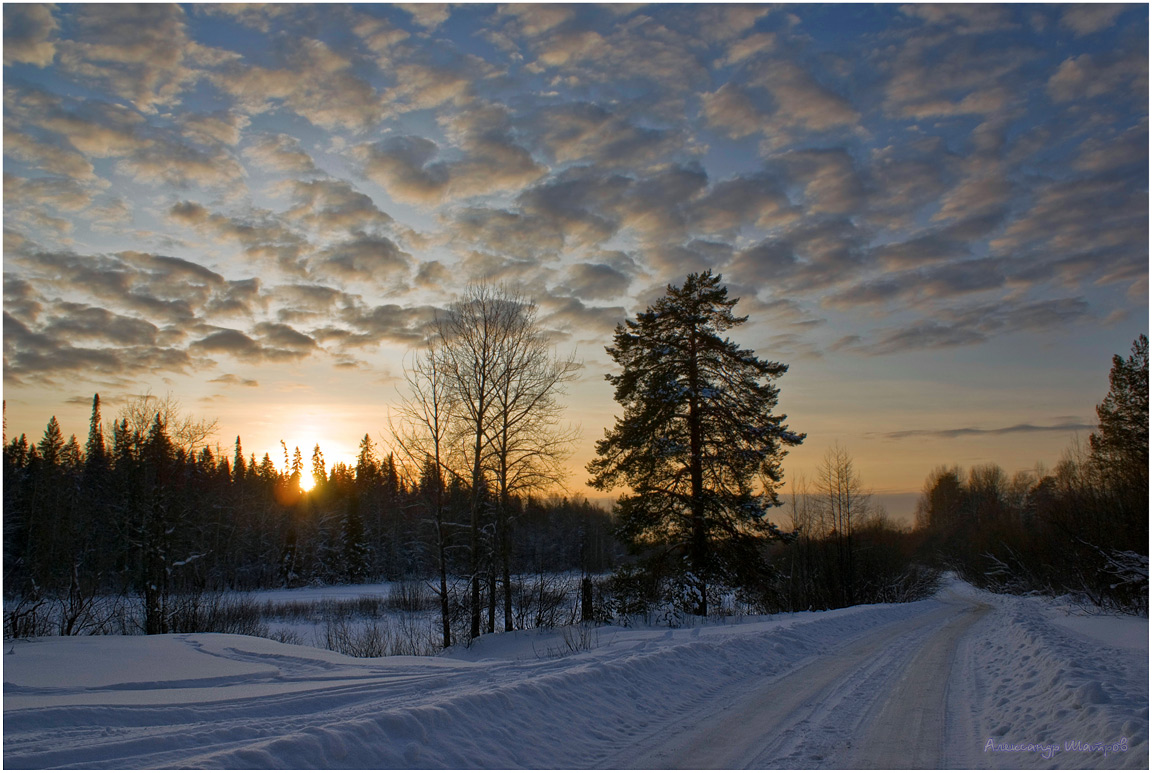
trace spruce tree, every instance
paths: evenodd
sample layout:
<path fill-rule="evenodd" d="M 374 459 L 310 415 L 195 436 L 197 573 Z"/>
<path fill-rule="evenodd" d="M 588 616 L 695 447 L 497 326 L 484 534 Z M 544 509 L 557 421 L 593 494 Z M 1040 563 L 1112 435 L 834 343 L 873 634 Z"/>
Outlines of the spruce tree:
<path fill-rule="evenodd" d="M 113 422 L 113 437 L 112 456 L 113 466 L 122 477 L 128 473 L 128 468 L 135 459 L 140 439 L 138 435 L 128 429 L 127 420 L 123 419 L 119 422 Z"/>
<path fill-rule="evenodd" d="M 235 450 L 232 471 L 234 483 L 242 483 L 246 477 L 247 467 L 243 453 L 240 436 L 238 435 L 235 442 Z"/>
<path fill-rule="evenodd" d="M 1146 552 L 1148 539 L 1149 389 L 1148 338 L 1141 334 L 1133 343 L 1131 357 L 1114 356 L 1110 377 L 1110 389 L 1103 402 L 1096 408 L 1100 429 L 1089 437 L 1092 459 L 1111 501 L 1107 507 L 1117 522 L 1107 537 L 1119 548 Z"/>
<path fill-rule="evenodd" d="M 344 580 L 349 583 L 355 584 L 364 582 L 367 574 L 368 549 L 365 543 L 364 522 L 360 514 L 358 499 L 354 496 L 350 501 L 343 521 L 341 538 L 344 567 Z"/>
<path fill-rule="evenodd" d="M 379 476 L 379 464 L 376 457 L 375 446 L 367 432 L 360 442 L 356 468 L 357 481 L 361 488 L 366 488 L 374 484 Z"/>
<path fill-rule="evenodd" d="M 731 314 L 738 299 L 729 299 L 720 277 L 708 271 L 689 275 L 682 287 L 668 287 L 666 295 L 647 311 L 617 327 L 609 354 L 623 372 L 607 376 L 625 413 L 596 445 L 597 457 L 589 466 L 592 486 L 604 491 L 626 484 L 633 492 L 618 501 L 618 534 L 636 553 L 654 548 L 683 561 L 690 573 L 687 579 L 695 614 L 707 614 L 707 591 L 712 578 L 731 581 L 754 570 L 760 542 L 781 534 L 767 519 L 767 508 L 779 504 L 775 491 L 782 478 L 781 462 L 786 446 L 798 445 L 805 436 L 788 431 L 782 415 L 774 415 L 779 390 L 773 382 L 787 371 L 787 365 L 766 361 L 722 336 L 748 319 Z"/>
<path fill-rule="evenodd" d="M 319 444 L 317 443 L 314 448 L 312 456 L 312 475 L 314 482 L 315 492 L 319 494 L 327 483 L 327 478 L 324 458 Z"/>
<path fill-rule="evenodd" d="M 110 462 L 102 425 L 99 394 L 94 394 L 89 432 L 83 456 L 82 494 L 78 509 L 80 517 L 76 545 L 83 552 L 85 561 L 92 565 L 85 568 L 87 577 L 81 578 L 79 570 L 73 574 L 73 591 L 85 585 L 95 590 L 102 574 L 111 575 L 116 567 L 115 557 L 118 551 L 118 541 L 110 501 Z"/>
<path fill-rule="evenodd" d="M 29 446 L 26 435 L 23 432 L 20 436 L 9 443 L 4 447 L 5 459 L 14 470 L 22 471 L 27 466 Z M 6 475 L 9 474 L 6 468 Z"/>
<path fill-rule="evenodd" d="M 1114 354 L 1110 377 L 1110 390 L 1105 399 L 1096 409 L 1099 420 L 1099 431 L 1090 435 L 1090 447 L 1097 459 L 1112 470 L 1130 471 L 1146 480 L 1149 460 L 1149 407 L 1148 338 L 1142 334 L 1133 344 L 1131 356 L 1126 359 Z"/>
<path fill-rule="evenodd" d="M 84 454 L 86 470 L 90 476 L 98 476 L 107 469 L 107 452 L 105 444 L 100 411 L 100 398 L 98 392 L 93 399 L 89 433 Z"/>
<path fill-rule="evenodd" d="M 298 446 L 295 446 L 290 469 L 291 474 L 290 479 L 293 488 L 299 487 L 303 474 L 304 466 L 302 454 Z"/>
<path fill-rule="evenodd" d="M 83 459 L 77 437 L 74 433 L 61 449 L 60 456 L 60 462 L 64 470 L 71 474 L 76 474 L 81 470 Z"/>
<path fill-rule="evenodd" d="M 38 446 L 40 457 L 47 466 L 52 467 L 61 464 L 61 456 L 65 443 L 56 417 L 52 416 L 46 427 L 44 434 Z"/>

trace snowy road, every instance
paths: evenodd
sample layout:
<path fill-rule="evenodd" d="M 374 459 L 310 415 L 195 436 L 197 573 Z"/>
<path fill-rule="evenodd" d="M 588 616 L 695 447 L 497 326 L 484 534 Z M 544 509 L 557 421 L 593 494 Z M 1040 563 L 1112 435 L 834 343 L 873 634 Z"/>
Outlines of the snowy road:
<path fill-rule="evenodd" d="M 589 631 L 529 631 L 483 637 L 467 650 L 453 650 L 442 657 L 359 660 L 316 649 L 239 636 L 200 634 L 147 637 L 78 637 L 6 644 L 4 659 L 4 765 L 8 768 L 713 768 L 1148 768 L 1148 621 L 1068 614 L 1050 601 L 991 596 L 954 580 L 932 600 L 900 605 L 878 605 L 683 628 L 602 628 Z"/>
<path fill-rule="evenodd" d="M 924 614 L 886 626 L 851 641 L 780 678 L 746 686 L 746 693 L 696 715 L 678 720 L 673 732 L 658 732 L 640 742 L 621 757 L 607 761 L 609 767 L 628 768 L 737 769 L 747 768 L 816 767 L 889 769 L 945 767 L 945 703 L 952 661 L 958 639 L 990 610 L 989 605 L 953 599 Z"/>

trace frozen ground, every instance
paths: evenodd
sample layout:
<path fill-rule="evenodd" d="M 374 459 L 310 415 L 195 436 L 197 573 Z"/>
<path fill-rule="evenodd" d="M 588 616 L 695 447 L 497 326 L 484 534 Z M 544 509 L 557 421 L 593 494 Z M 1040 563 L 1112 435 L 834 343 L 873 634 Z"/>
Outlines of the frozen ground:
<path fill-rule="evenodd" d="M 810 767 L 1148 768 L 1148 621 L 1091 616 L 1051 601 L 992 596 L 953 580 L 932 600 L 903 605 L 879 605 L 677 629 L 581 628 L 493 635 L 439 657 L 360 660 L 321 650 L 247 637 L 214 634 L 63 638 L 4 644 L 4 766 L 10 768 L 79 767 L 108 768 L 499 768 Z"/>

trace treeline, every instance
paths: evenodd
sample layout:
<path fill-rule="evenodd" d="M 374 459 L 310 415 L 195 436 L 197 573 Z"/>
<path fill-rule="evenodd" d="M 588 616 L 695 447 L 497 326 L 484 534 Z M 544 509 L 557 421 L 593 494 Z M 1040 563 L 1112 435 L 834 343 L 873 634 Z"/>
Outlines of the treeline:
<path fill-rule="evenodd" d="M 432 577 L 442 566 L 450 576 L 467 576 L 471 561 L 467 515 L 473 497 L 463 481 L 438 478 L 431 467 L 414 470 L 398 465 L 393 453 L 381 454 L 365 434 L 356 464 L 326 466 L 318 446 L 307 467 L 298 448 L 281 471 L 268 457 L 245 456 L 239 437 L 229 454 L 198 443 L 214 426 L 176 415 L 169 402 L 146 398 L 127 407 L 106 435 L 96 395 L 87 443 L 65 438 L 54 416 L 36 442 L 23 435 L 4 444 L 4 593 L 13 609 L 26 611 L 52 604 L 61 634 L 79 633 L 102 613 L 101 599 L 120 596 L 142 606 L 143 633 L 171 633 L 202 592 Z M 615 554 L 607 512 L 584 501 L 511 495 L 505 503 L 506 517 L 517 524 L 504 545 L 512 573 L 576 570 L 599 573 L 611 567 Z M 461 618 L 463 588 L 451 590 L 450 614 Z M 482 539 L 479 548 L 490 556 L 496 548 L 491 539 Z M 315 485 L 306 492 L 300 484 L 307 476 Z M 442 517 L 433 519 L 434 502 Z"/>
<path fill-rule="evenodd" d="M 774 413 L 783 364 L 760 359 L 722 335 L 742 322 L 718 275 L 692 274 L 635 320 L 618 326 L 609 354 L 622 371 L 608 377 L 623 412 L 597 445 L 590 484 L 605 491 L 629 487 L 611 515 L 587 503 L 537 496 L 560 485 L 576 430 L 561 426 L 563 386 L 580 366 L 556 355 L 531 302 L 502 290 L 479 286 L 437 318 L 427 345 L 411 355 L 385 454 L 365 434 L 356 464 L 326 466 L 319 446 L 307 462 L 298 448 L 279 470 L 268 455 L 245 457 L 239 437 L 227 452 L 204 445 L 216 427 L 181 415 L 170 402 L 144 398 L 126 406 L 106 433 L 96 395 L 86 444 L 64 438 L 54 417 L 38 442 L 22 436 L 4 444 L 4 587 L 7 625 L 50 604 L 61 635 L 88 628 L 108 596 L 139 604 L 142 633 L 174 632 L 205 591 L 422 578 L 436 594 L 442 646 L 523 625 L 524 574 L 581 570 L 580 617 L 586 621 L 641 615 L 702 616 L 738 612 L 765 613 L 914 600 L 932 593 L 940 569 L 952 569 L 976 585 L 1013 592 L 1080 593 L 1100 606 L 1147 613 L 1148 497 L 1148 369 L 1146 336 L 1136 340 L 1131 358 L 1114 357 L 1110 392 L 1097 410 L 1100 422 L 1086 449 L 1073 448 L 1054 470 L 1008 476 L 999 467 L 939 468 L 928 478 L 913 530 L 896 528 L 865 491 L 846 451 L 829 450 L 814 479 L 792 486 L 789 529 L 776 526 L 784 453 L 805 440 Z M 589 577 L 616 567 L 624 549 L 632 556 L 607 583 Z"/>
<path fill-rule="evenodd" d="M 963 578 L 979 586 L 1009 592 L 1072 593 L 1082 595 L 1097 606 L 1148 615 L 1148 339 L 1142 335 L 1133 344 L 1131 357 L 1114 356 L 1108 395 L 1097 408 L 1099 429 L 1090 435 L 1087 447 L 1075 443 L 1052 470 L 1021 471 L 1010 477 L 997 465 L 978 465 L 966 472 L 958 467 L 941 467 L 930 473 L 917 508 L 917 528 L 926 536 L 926 557 L 957 571 Z"/>

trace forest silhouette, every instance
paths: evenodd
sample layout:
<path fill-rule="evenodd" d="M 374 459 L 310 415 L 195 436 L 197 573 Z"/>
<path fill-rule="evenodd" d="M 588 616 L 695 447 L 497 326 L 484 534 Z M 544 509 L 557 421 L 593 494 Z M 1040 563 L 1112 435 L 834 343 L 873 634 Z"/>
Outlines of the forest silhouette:
<path fill-rule="evenodd" d="M 1100 426 L 1085 445 L 1073 445 L 1055 468 L 1008 475 L 998 466 L 938 467 L 927 477 L 913 529 L 896 527 L 869 495 L 846 449 L 830 448 L 813 479 L 793 481 L 785 508 L 779 495 L 785 449 L 804 440 L 772 412 L 785 365 L 761 360 L 721 335 L 740 323 L 718 275 L 695 274 L 618 332 L 610 353 L 622 370 L 609 378 L 624 409 L 589 468 L 598 488 L 629 487 L 613 512 L 557 494 L 574 433 L 564 422 L 563 387 L 579 365 L 557 354 L 538 323 L 533 302 L 499 287 L 478 286 L 439 317 L 429 343 L 407 363 L 405 396 L 383 451 L 365 433 L 355 465 L 326 465 L 318 445 L 307 467 L 299 447 L 278 468 L 267 454 L 245 456 L 240 437 L 228 451 L 206 444 L 216 424 L 183 414 L 175 400 L 143 396 L 124 406 L 107 431 L 96 394 L 86 444 L 64 437 L 54 416 L 35 443 L 23 435 L 4 443 L 4 556 L 5 634 L 164 633 L 212 629 L 205 598 L 217 593 L 309 585 L 420 580 L 434 593 L 442 646 L 491 632 L 554 622 L 554 617 L 525 615 L 525 577 L 578 571 L 581 597 L 567 621 L 604 622 L 628 615 L 768 613 L 920 599 L 934 592 L 940 572 L 950 569 L 973 584 L 1002 592 L 1074 593 L 1101 607 L 1147 615 L 1148 397 L 1147 337 L 1139 336 L 1129 357 L 1114 356 L 1109 391 L 1097 409 Z"/>

